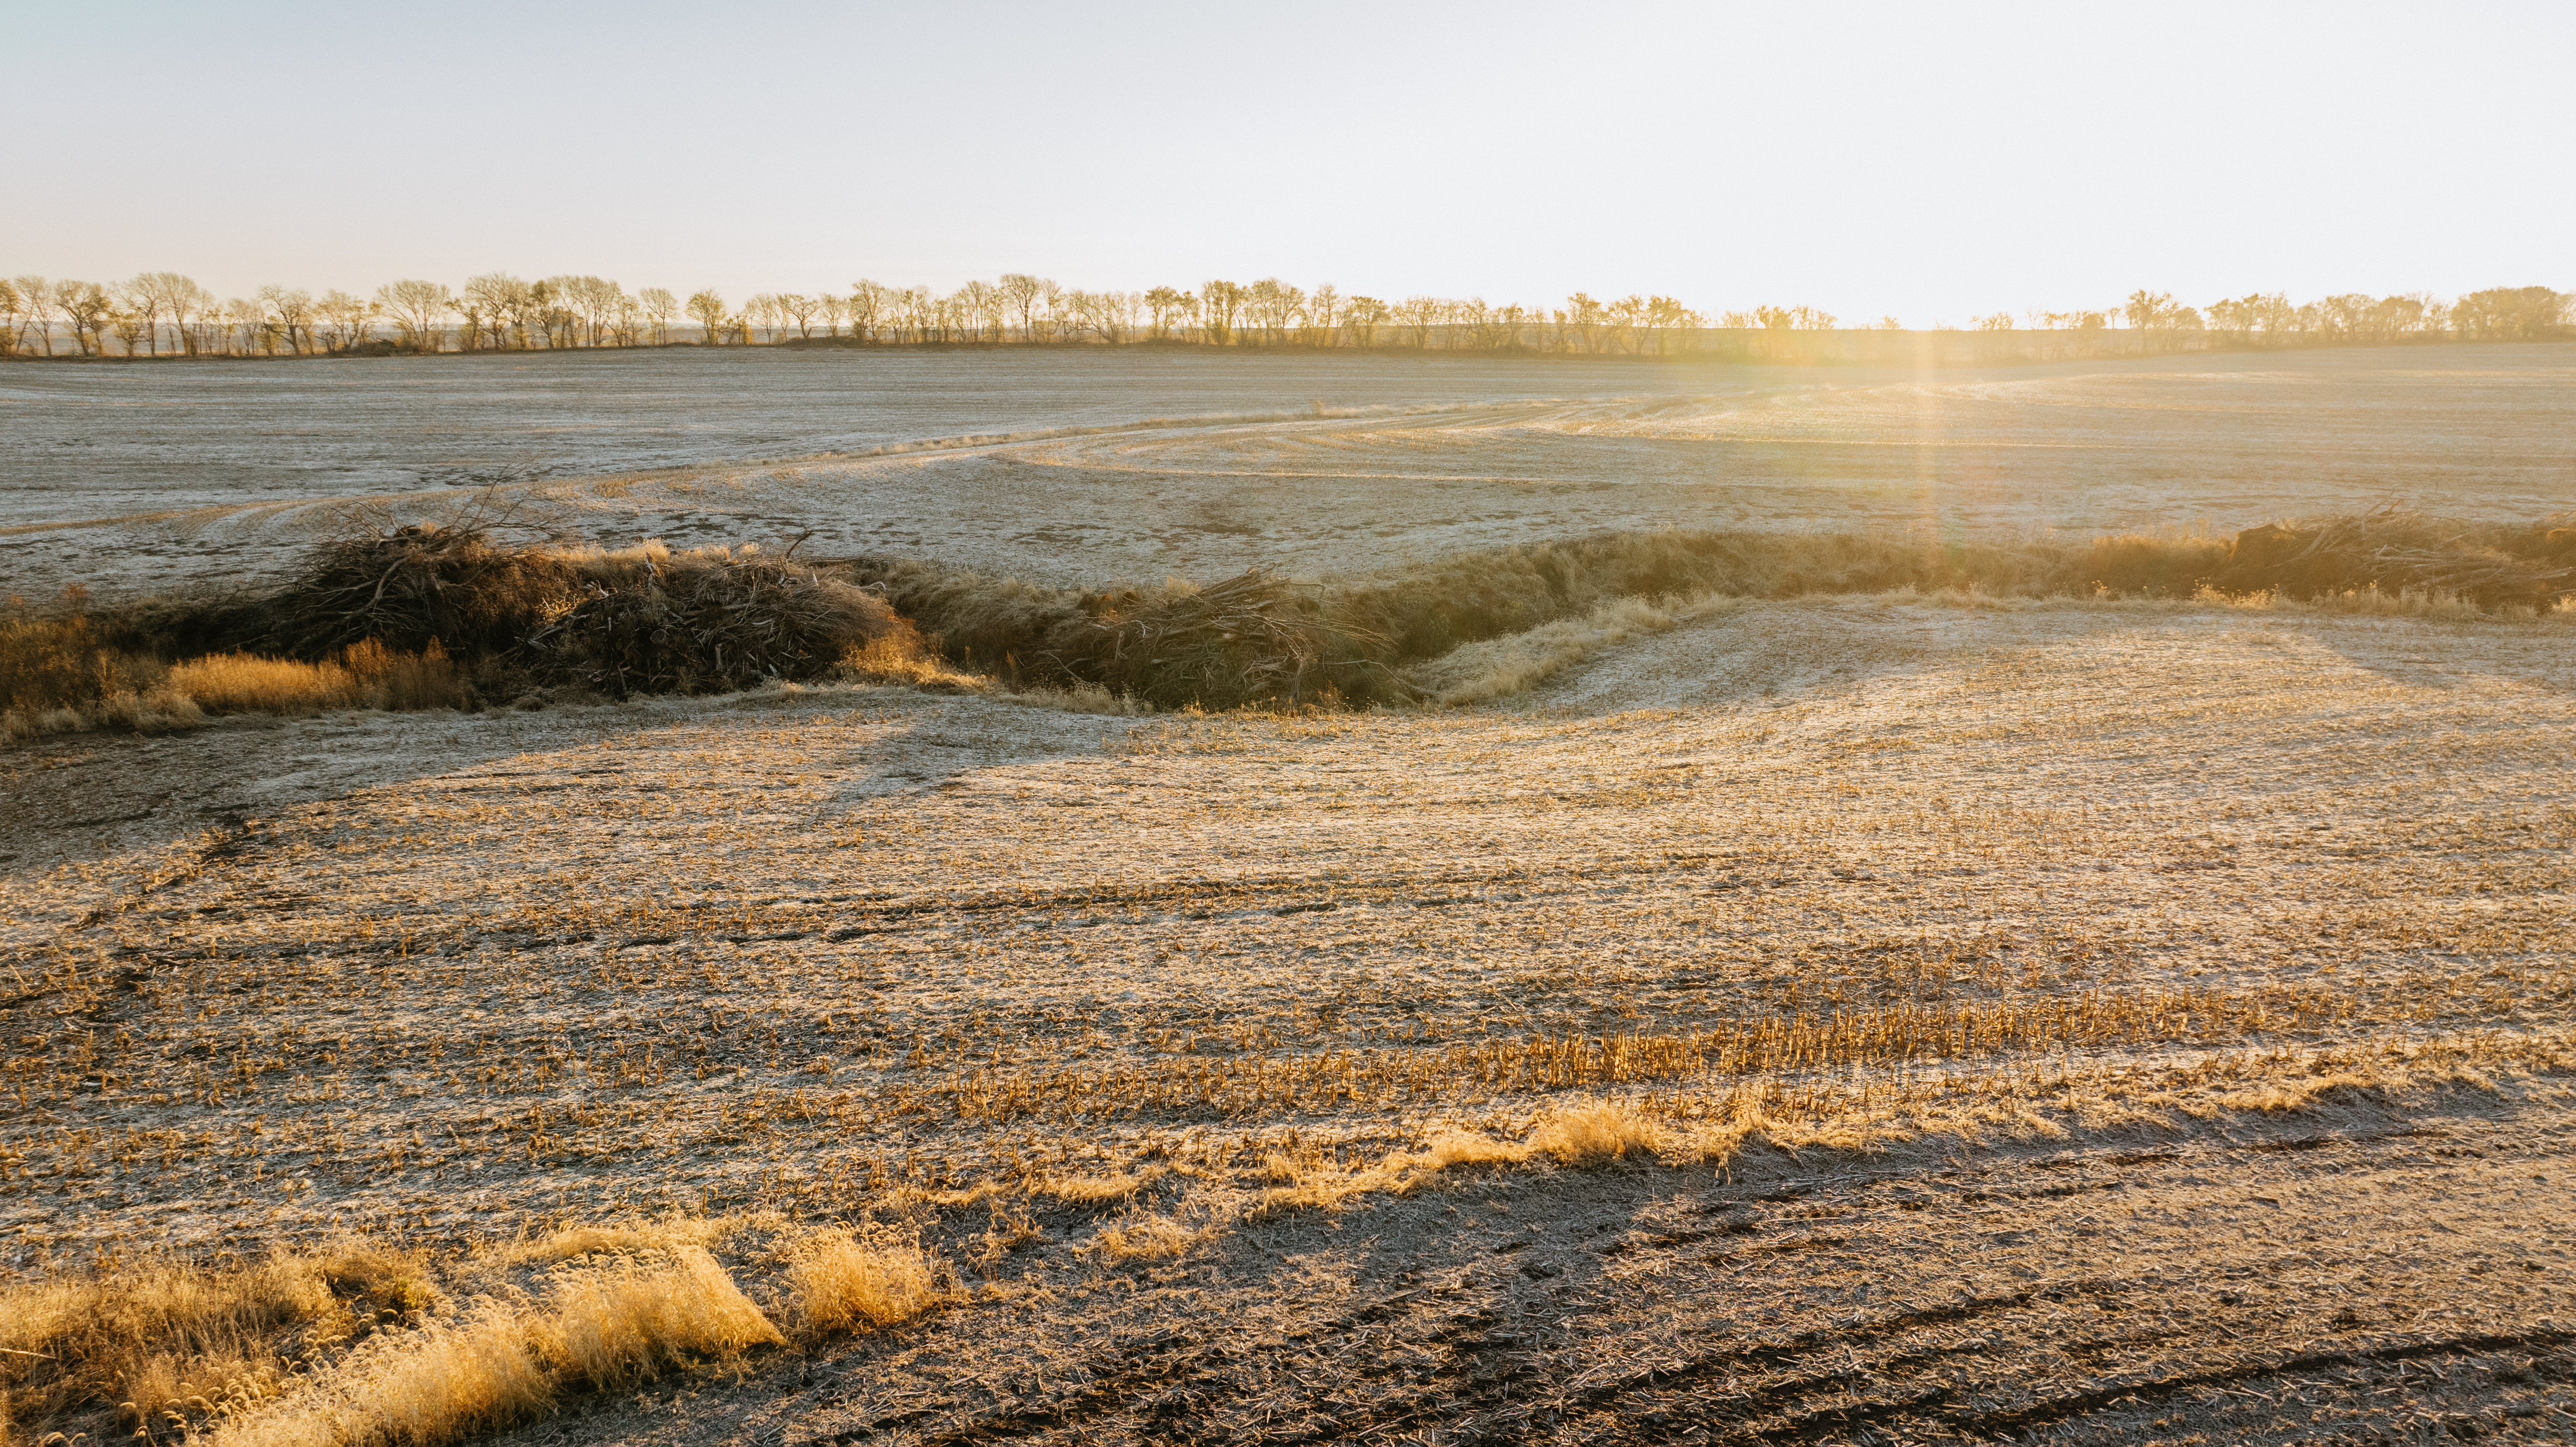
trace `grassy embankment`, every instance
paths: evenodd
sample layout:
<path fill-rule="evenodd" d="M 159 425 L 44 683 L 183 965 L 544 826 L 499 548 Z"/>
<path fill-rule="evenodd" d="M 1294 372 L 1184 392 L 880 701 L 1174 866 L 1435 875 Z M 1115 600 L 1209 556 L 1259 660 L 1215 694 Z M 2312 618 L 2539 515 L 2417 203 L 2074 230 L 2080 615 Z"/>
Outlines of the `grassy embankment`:
<path fill-rule="evenodd" d="M 2388 510 L 2306 526 L 2265 525 L 2227 539 L 2106 537 L 2087 543 L 1956 543 L 1841 533 L 1673 532 L 1615 534 L 1456 556 L 1386 580 L 1304 585 L 1258 569 L 1222 583 L 1087 591 L 1043 588 L 911 560 L 862 559 L 806 564 L 756 551 L 502 547 L 477 526 L 414 528 L 320 545 L 300 578 L 272 595 L 147 600 L 91 610 L 77 594 L 44 611 L 14 599 L 0 626 L 0 731 L 13 738 L 96 728 L 170 730 L 229 713 L 301 714 L 337 708 L 479 708 L 559 697 L 724 692 L 775 679 L 847 678 L 1066 692 L 1101 705 L 1153 708 L 1463 703 L 1510 692 L 1604 642 L 1669 625 L 1709 600 L 1921 590 L 2007 597 L 2226 598 L 2381 611 L 2534 615 L 2576 596 L 2576 530 L 2553 518 L 2529 525 L 2458 525 Z"/>

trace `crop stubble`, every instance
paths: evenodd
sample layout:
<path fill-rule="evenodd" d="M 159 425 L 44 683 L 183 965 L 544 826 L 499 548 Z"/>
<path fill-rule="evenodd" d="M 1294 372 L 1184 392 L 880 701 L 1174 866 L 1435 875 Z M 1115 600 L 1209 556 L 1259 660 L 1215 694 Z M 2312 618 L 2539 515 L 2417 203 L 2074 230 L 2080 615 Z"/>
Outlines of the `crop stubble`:
<path fill-rule="evenodd" d="M 2398 1040 L 2562 1022 L 2570 995 L 2565 628 L 2071 604 L 1991 608 L 1873 600 L 1752 606 L 1633 648 L 1559 689 L 1689 696 L 1691 706 L 1575 712 L 1098 718 L 891 690 L 820 690 L 694 712 L 588 714 L 580 742 L 283 808 L 178 842 L 11 880 L 11 1126 L 0 1196 L 17 1263 L 145 1238 L 211 1246 L 365 1220 L 467 1237 L 542 1218 L 650 1205 L 831 1207 L 1041 1169 L 1116 1168 L 1187 1139 L 1250 1163 L 1290 1133 L 1383 1152 L 1444 1123 L 1522 1117 L 1551 1090 L 1642 1092 L 1670 1119 L 1705 1118 L 1740 1081 L 1881 1080 L 2055 1055 L 2155 1061 L 2209 1047 Z M 1709 649 L 1737 654 L 1738 697 L 1709 698 Z M 21 772 L 18 799 L 79 787 L 76 769 Z"/>

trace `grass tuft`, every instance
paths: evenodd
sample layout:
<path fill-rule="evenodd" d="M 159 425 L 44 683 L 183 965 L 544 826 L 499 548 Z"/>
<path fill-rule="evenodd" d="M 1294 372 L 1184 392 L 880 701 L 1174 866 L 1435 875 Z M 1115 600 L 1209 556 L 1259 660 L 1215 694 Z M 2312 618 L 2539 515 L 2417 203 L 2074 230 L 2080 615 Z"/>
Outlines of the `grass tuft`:
<path fill-rule="evenodd" d="M 732 1359 L 754 1346 L 781 1343 L 781 1333 L 702 1246 L 681 1246 L 666 1261 L 648 1265 L 630 1259 L 573 1273 L 557 1290 L 551 1318 L 540 1323 L 534 1335 L 541 1355 L 560 1377 L 597 1389 L 615 1389 L 654 1379 L 666 1369 L 704 1358 Z"/>
<path fill-rule="evenodd" d="M 1568 1167 L 1588 1167 L 1604 1165 L 1630 1155 L 1653 1156 L 1666 1144 L 1666 1134 L 1659 1126 L 1620 1101 L 1604 1099 L 1556 1111 L 1532 1137 L 1532 1147 Z"/>
<path fill-rule="evenodd" d="M 801 1333 L 809 1337 L 885 1328 L 912 1319 L 931 1309 L 939 1300 L 937 1262 L 917 1245 L 865 1245 L 845 1231 L 820 1231 L 794 1246 L 788 1271 L 792 1317 Z"/>

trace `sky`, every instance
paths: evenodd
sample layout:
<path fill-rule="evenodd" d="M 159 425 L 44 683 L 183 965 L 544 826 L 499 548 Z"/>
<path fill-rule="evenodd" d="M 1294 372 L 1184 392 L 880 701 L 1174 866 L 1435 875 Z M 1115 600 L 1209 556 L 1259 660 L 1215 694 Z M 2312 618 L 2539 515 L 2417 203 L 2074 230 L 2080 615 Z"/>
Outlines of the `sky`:
<path fill-rule="evenodd" d="M 2456 294 L 2495 285 L 2576 287 L 2576 186 L 2567 185 L 2566 142 L 2576 135 L 2576 4 L 1572 4 L 1191 4 L 447 3 L 0 0 L 20 83 L 10 113 L 0 272 L 103 280 L 176 269 L 231 297 L 270 283 L 365 292 L 396 277 L 587 274 L 686 292 L 844 289 L 857 278 L 942 289 L 1016 270 L 1095 290 L 1276 277 L 1394 300 L 1417 293 L 1550 307 L 1569 295 L 1669 294 L 1702 311 L 1812 304 L 1853 323 L 1966 324 L 1982 314 L 2105 307 L 2143 286 L 2194 304 L 2250 292 Z"/>

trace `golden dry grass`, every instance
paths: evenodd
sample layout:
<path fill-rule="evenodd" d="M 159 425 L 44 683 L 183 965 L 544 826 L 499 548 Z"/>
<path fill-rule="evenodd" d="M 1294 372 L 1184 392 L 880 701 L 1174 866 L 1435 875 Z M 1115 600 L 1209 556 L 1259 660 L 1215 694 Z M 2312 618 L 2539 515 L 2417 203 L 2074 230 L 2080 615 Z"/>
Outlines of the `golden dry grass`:
<path fill-rule="evenodd" d="M 558 1401 L 558 1384 L 530 1348 L 525 1323 L 504 1307 L 490 1304 L 454 1321 L 431 1321 L 412 1333 L 376 1337 L 292 1394 L 261 1409 L 238 1414 L 213 1435 L 216 1442 L 241 1447 L 356 1447 L 390 1441 L 428 1447 L 514 1426 L 545 1414 Z"/>
<path fill-rule="evenodd" d="M 1168 1215 L 1152 1211 L 1139 1211 L 1102 1228 L 1091 1246 L 1098 1258 L 1109 1263 L 1164 1262 L 1180 1258 L 1209 1238 L 1209 1230 L 1191 1227 Z"/>
<path fill-rule="evenodd" d="M 810 1336 L 880 1328 L 905 1322 L 932 1308 L 939 1299 L 937 1261 L 916 1245 L 860 1242 L 847 1231 L 827 1230 L 810 1234 L 793 1246 L 788 1275 L 791 1291 L 791 1313 L 800 1331 Z"/>
<path fill-rule="evenodd" d="M 133 1404 L 105 1420 L 214 1428 L 216 1441 L 262 1447 L 344 1447 L 386 1441 L 440 1444 L 536 1419 L 583 1395 L 682 1370 L 737 1368 L 786 1337 L 705 1244 L 783 1228 L 775 1218 L 670 1217 L 573 1225 L 534 1240 L 483 1242 L 446 1267 L 443 1290 L 422 1258 L 346 1242 L 335 1255 L 283 1256 L 229 1271 L 135 1262 L 88 1281 L 15 1288 L 5 1302 L 14 1336 L 71 1359 Z M 1248 1171 L 1192 1169 L 1188 1194 L 1102 1220 L 1076 1252 L 1102 1269 L 1160 1266 L 1223 1247 L 1233 1230 L 1298 1211 L 1346 1212 L 1370 1200 L 1489 1180 L 1492 1170 L 1591 1170 L 1623 1160 L 1724 1168 L 1752 1151 L 1873 1153 L 2138 1136 L 2241 1115 L 2331 1114 L 2347 1103 L 2382 1108 L 2444 1088 L 2494 1095 L 2563 1093 L 2576 1053 L 2564 1029 L 2532 1035 L 2481 1034 L 2412 1044 L 2212 1054 L 2190 1064 L 2147 1068 L 2119 1060 L 2040 1062 L 1985 1072 L 1786 1087 L 1776 1081 L 1652 1094 L 1558 1099 L 1523 1117 L 1441 1127 L 1374 1160 L 1327 1157 L 1313 1140 L 1268 1152 Z M 950 1302 L 937 1257 L 910 1239 L 829 1226 L 786 1230 L 771 1253 L 780 1313 L 803 1341 L 896 1326 Z M 298 1339 L 325 1348 L 348 1342 L 346 1301 L 370 1292 L 416 1303 L 402 1320 L 296 1368 L 278 1331 L 336 1315 L 342 1330 Z M 18 1395 L 20 1423 L 71 1423 L 60 1391 L 49 1399 Z M 533 1292 L 486 1294 L 499 1271 L 540 1268 Z M 195 1356 L 138 1355 L 177 1338 L 193 1344 Z M 997 1240 L 988 1267 L 1018 1242 Z M 1008 1194 L 995 1182 L 974 1199 Z"/>
<path fill-rule="evenodd" d="M 20 1422 L 106 1425 L 123 1434 L 200 1423 L 218 1410 L 236 1410 L 283 1390 L 299 1370 L 335 1344 L 371 1332 L 379 1322 L 425 1309 L 434 1301 L 426 1263 L 419 1255 L 348 1239 L 314 1250 L 282 1249 L 249 1267 L 222 1271 L 163 1256 L 106 1265 L 82 1276 L 0 1288 L 0 1387 Z"/>
<path fill-rule="evenodd" d="M 52 668 L 49 661 L 20 659 L 0 713 L 0 742 L 101 729 L 156 734 L 201 726 L 208 716 L 256 713 L 295 718 L 353 707 L 407 711 L 465 706 L 472 694 L 464 671 L 434 638 L 420 652 L 398 652 L 370 638 L 318 664 L 240 652 L 219 653 L 168 665 L 143 655 L 90 645 L 82 668 Z M 82 619 L 40 627 L 18 620 L 1 623 L 0 652 L 60 652 L 83 638 Z M 28 641 L 42 631 L 48 635 L 41 643 Z"/>
<path fill-rule="evenodd" d="M 666 1260 L 647 1262 L 622 1259 L 569 1276 L 557 1286 L 549 1315 L 536 1326 L 537 1349 L 561 1377 L 596 1388 L 614 1389 L 654 1378 L 667 1369 L 701 1358 L 730 1359 L 753 1347 L 783 1341 L 777 1329 L 703 1247 L 683 1245 L 669 1252 Z"/>

